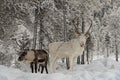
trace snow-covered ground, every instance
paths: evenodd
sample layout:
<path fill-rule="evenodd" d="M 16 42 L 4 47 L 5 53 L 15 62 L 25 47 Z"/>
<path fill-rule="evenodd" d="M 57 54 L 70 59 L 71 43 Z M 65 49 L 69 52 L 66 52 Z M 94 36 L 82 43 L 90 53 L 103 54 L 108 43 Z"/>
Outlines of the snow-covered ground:
<path fill-rule="evenodd" d="M 120 62 L 117 62 L 111 59 L 108 59 L 107 64 L 107 66 L 105 66 L 105 59 L 97 59 L 99 60 L 94 60 L 91 64 L 81 65 L 77 65 L 75 66 L 75 70 L 72 72 L 69 71 L 65 69 L 61 69 L 62 67 L 64 68 L 63 64 L 59 64 L 58 70 L 57 73 L 41 74 L 39 73 L 35 74 L 37 73 L 24 72 L 20 70 L 12 68 L 10 68 L 0 65 L 0 80 L 120 80 Z"/>

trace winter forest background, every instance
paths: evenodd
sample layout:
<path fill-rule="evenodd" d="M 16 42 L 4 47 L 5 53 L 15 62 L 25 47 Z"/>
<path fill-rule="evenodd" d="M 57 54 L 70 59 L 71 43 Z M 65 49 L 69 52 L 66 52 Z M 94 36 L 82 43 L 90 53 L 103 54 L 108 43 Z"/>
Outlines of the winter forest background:
<path fill-rule="evenodd" d="M 79 29 L 81 32 L 85 32 L 89 27 L 90 23 L 89 19 L 91 19 L 93 24 L 91 29 L 90 32 L 90 36 L 87 41 L 86 48 L 84 54 L 82 58 L 83 63 L 86 63 L 87 58 L 88 58 L 93 61 L 93 57 L 96 56 L 98 57 L 102 55 L 106 57 L 110 57 L 110 56 L 114 57 L 115 60 L 118 61 L 118 57 L 120 52 L 119 46 L 120 48 L 120 0 L 0 0 L 0 64 L 3 65 L 10 66 L 18 68 L 20 67 L 20 65 L 17 60 L 18 54 L 19 56 L 19 51 L 25 48 L 34 49 L 44 49 L 48 51 L 49 53 L 48 44 L 52 42 L 63 41 L 67 41 L 71 39 L 75 38 L 74 25 L 73 27 L 72 21 L 75 17 L 79 17 Z"/>

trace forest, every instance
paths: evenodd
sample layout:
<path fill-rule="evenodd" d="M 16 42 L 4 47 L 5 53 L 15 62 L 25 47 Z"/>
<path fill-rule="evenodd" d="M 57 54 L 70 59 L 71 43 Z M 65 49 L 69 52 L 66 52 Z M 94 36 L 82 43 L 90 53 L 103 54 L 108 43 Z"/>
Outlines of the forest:
<path fill-rule="evenodd" d="M 75 17 L 79 18 L 78 23 L 78 31 L 82 32 L 86 32 L 91 24 L 90 19 L 92 22 L 92 26 L 90 30 L 89 35 L 90 35 L 86 42 L 86 46 L 84 52 L 82 56 L 77 58 L 77 63 L 80 64 L 86 64 L 93 61 L 94 59 L 102 56 L 105 58 L 112 57 L 114 60 L 119 62 L 120 48 L 119 50 L 120 44 L 120 15 L 120 0 L 0 0 L 0 65 L 22 69 L 20 64 L 17 59 L 20 54 L 18 53 L 22 50 L 27 49 L 42 49 L 46 50 L 49 54 L 49 50 L 48 45 L 53 42 L 57 42 L 62 41 L 66 42 L 72 39 L 76 38 L 75 32 L 75 28 L 72 22 L 73 21 Z"/>

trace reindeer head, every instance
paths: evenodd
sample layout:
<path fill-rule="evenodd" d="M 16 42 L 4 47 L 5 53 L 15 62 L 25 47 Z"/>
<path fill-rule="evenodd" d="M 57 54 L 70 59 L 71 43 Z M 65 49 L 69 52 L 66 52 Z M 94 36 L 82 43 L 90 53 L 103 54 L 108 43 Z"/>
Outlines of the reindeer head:
<path fill-rule="evenodd" d="M 27 52 L 21 52 L 20 56 L 18 57 L 18 61 L 22 61 L 25 60 L 25 56 L 27 55 Z"/>
<path fill-rule="evenodd" d="M 73 20 L 73 24 L 75 28 L 75 33 L 77 34 L 77 38 L 79 41 L 81 47 L 84 47 L 86 43 L 86 41 L 89 36 L 89 31 L 92 26 L 92 20 L 90 18 L 91 24 L 89 28 L 86 33 L 80 32 L 78 29 L 79 22 L 79 18 L 77 17 Z M 76 21 L 75 22 L 75 20 L 76 20 Z"/>
<path fill-rule="evenodd" d="M 28 49 L 24 49 L 24 51 L 19 52 L 20 56 L 19 54 L 18 61 L 21 61 L 26 60 L 26 57 L 28 53 L 26 53 L 30 50 Z"/>

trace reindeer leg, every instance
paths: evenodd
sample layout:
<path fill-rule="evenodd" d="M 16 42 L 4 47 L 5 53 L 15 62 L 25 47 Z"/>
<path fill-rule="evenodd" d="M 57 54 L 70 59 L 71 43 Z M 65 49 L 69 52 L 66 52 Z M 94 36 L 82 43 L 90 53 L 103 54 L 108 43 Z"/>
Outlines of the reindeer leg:
<path fill-rule="evenodd" d="M 68 58 L 70 59 L 70 71 L 73 71 L 73 65 L 74 67 L 73 61 L 74 63 L 74 58 L 72 57 Z"/>
<path fill-rule="evenodd" d="M 47 74 L 48 74 L 48 72 L 47 65 L 44 66 Z"/>
<path fill-rule="evenodd" d="M 44 70 L 44 66 L 42 64 L 42 68 L 41 72 L 42 74 Z"/>
<path fill-rule="evenodd" d="M 32 73 L 34 72 L 33 69 L 33 61 L 32 63 L 31 61 L 30 66 Z"/>
<path fill-rule="evenodd" d="M 35 64 L 35 73 L 37 73 L 37 61 Z"/>
<path fill-rule="evenodd" d="M 69 59 L 70 58 L 66 58 L 66 64 L 68 70 L 70 68 Z"/>
<path fill-rule="evenodd" d="M 40 69 L 41 65 L 39 64 L 38 72 L 39 71 L 40 73 Z"/>
<path fill-rule="evenodd" d="M 52 72 L 55 72 L 56 68 L 56 65 L 57 57 L 56 57 L 52 59 L 50 68 Z"/>
<path fill-rule="evenodd" d="M 53 58 L 51 56 L 50 61 L 50 71 L 53 72 Z"/>

